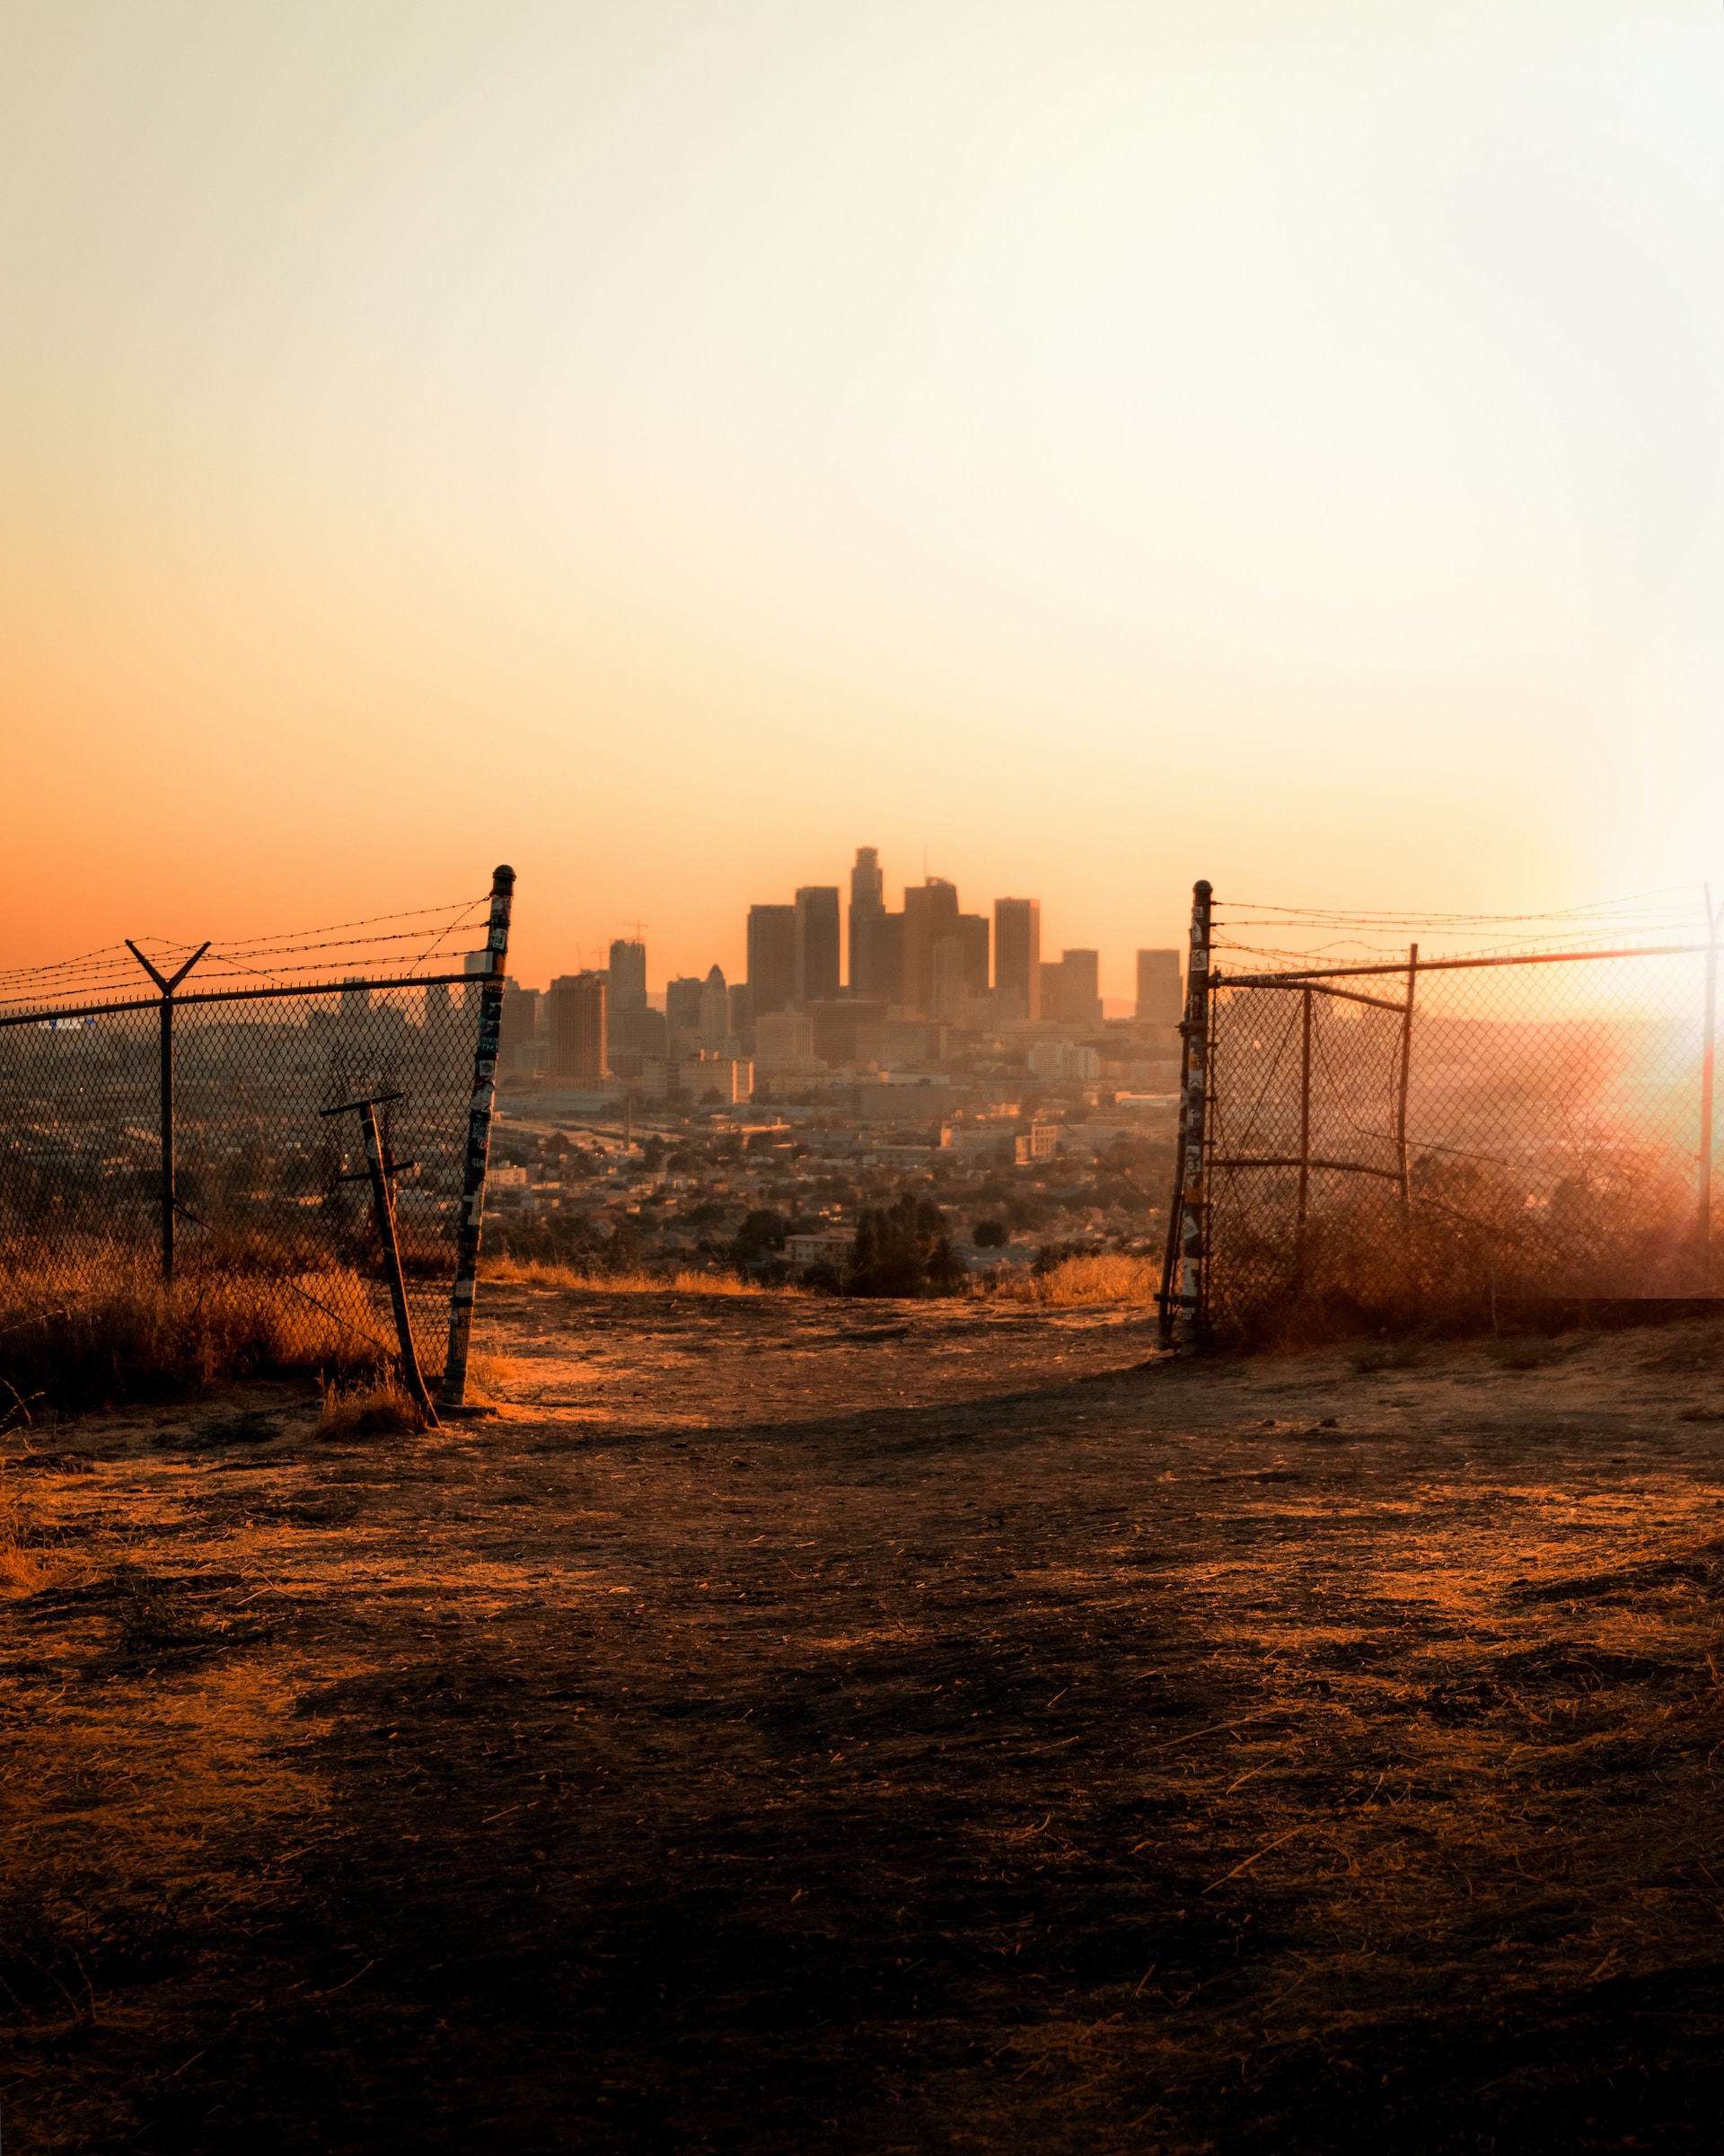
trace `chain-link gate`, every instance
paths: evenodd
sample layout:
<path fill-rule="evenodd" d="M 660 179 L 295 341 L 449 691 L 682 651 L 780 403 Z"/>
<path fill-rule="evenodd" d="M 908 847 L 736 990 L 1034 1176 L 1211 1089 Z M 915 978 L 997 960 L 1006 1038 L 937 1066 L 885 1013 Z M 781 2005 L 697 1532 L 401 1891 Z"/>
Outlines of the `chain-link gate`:
<path fill-rule="evenodd" d="M 1170 1335 L 1183 1312 L 1188 1335 L 1227 1341 L 1484 1323 L 1524 1303 L 1711 1297 L 1719 1273 L 1711 1205 L 1717 944 L 1422 960 L 1416 944 L 1400 964 L 1240 972 L 1214 967 L 1205 894 L 1191 974 L 1180 1172 L 1163 1298 Z"/>
<path fill-rule="evenodd" d="M 391 1359 L 402 1350 L 359 1115 L 329 1111 L 374 1100 L 411 1344 L 432 1368 L 444 1368 L 453 1313 L 462 1368 L 483 1190 L 513 872 L 499 870 L 488 898 L 373 924 L 192 954 L 130 952 L 100 953 L 72 966 L 0 980 L 0 1096 L 6 1107 L 0 1165 L 0 1269 L 8 1326 L 20 1326 L 128 1283 L 195 1299 L 218 1283 L 309 1306 Z M 448 945 L 479 928 L 485 947 L 465 955 Z M 147 974 L 154 994 L 123 992 Z M 257 985 L 224 985 L 249 973 Z"/>

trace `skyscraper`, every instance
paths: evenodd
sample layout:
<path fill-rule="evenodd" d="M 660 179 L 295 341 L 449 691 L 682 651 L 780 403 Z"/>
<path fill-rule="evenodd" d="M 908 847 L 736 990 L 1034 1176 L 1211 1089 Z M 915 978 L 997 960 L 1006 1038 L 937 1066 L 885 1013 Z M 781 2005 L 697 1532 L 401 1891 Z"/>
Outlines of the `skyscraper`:
<path fill-rule="evenodd" d="M 853 913 L 851 923 L 851 989 L 856 997 L 898 1004 L 902 1002 L 903 913 Z"/>
<path fill-rule="evenodd" d="M 796 990 L 796 907 L 792 904 L 756 904 L 750 908 L 747 924 L 748 985 L 752 990 L 754 1019 L 787 1007 L 794 1000 Z"/>
<path fill-rule="evenodd" d="M 731 1035 L 729 995 L 722 970 L 715 964 L 710 969 L 701 990 L 699 1008 L 699 1020 L 701 1047 L 716 1053 L 721 1051 Z"/>
<path fill-rule="evenodd" d="M 1104 1012 L 1098 985 L 1098 954 L 1094 949 L 1064 950 L 1061 958 L 1060 1005 L 1057 1014 L 1062 1021 L 1080 1025 L 1099 1025 Z"/>
<path fill-rule="evenodd" d="M 928 877 L 922 885 L 908 887 L 904 894 L 902 1003 L 923 1016 L 932 1016 L 934 946 L 958 936 L 958 895 L 955 885 L 944 878 Z"/>
<path fill-rule="evenodd" d="M 1137 954 L 1137 987 L 1135 1014 L 1137 1020 L 1159 1025 L 1179 1025 L 1183 1014 L 1183 995 L 1178 949 L 1139 949 Z"/>
<path fill-rule="evenodd" d="M 551 1071 L 554 1078 L 590 1083 L 602 1081 L 607 1069 L 606 1016 L 606 985 L 602 974 L 590 971 L 553 980 L 549 992 Z"/>
<path fill-rule="evenodd" d="M 798 1003 L 829 1000 L 837 996 L 840 985 L 840 892 L 837 886 L 798 887 L 795 902 L 796 937 L 796 997 Z"/>
<path fill-rule="evenodd" d="M 1040 908 L 1037 900 L 1008 898 L 996 900 L 994 928 L 994 984 L 997 989 L 1014 992 L 1021 998 L 1024 1017 L 1034 1021 L 1041 1014 Z"/>
<path fill-rule="evenodd" d="M 701 1000 L 705 984 L 699 976 L 678 976 L 667 983 L 665 1014 L 670 1052 L 673 1053 L 693 1044 L 700 1031 Z"/>
<path fill-rule="evenodd" d="M 518 1046 L 532 1041 L 536 1035 L 540 997 L 536 990 L 522 990 L 512 978 L 506 978 L 500 1025 L 499 1047 L 503 1067 L 512 1068 L 513 1051 Z"/>
<path fill-rule="evenodd" d="M 870 993 L 873 987 L 860 977 L 873 951 L 858 952 L 858 922 L 884 917 L 884 878 L 879 866 L 877 849 L 859 846 L 850 876 L 848 977 L 852 990 L 859 994 Z M 867 930 L 863 931 L 862 941 L 867 942 Z"/>
<path fill-rule="evenodd" d="M 610 944 L 609 1003 L 611 1013 L 638 1011 L 647 1008 L 646 946 L 642 941 L 618 939 Z"/>
<path fill-rule="evenodd" d="M 985 914 L 959 914 L 957 931 L 963 952 L 963 980 L 965 990 L 973 996 L 986 995 L 990 987 L 990 925 Z"/>
<path fill-rule="evenodd" d="M 966 988 L 964 941 L 958 936 L 951 936 L 935 943 L 931 954 L 931 981 L 928 1016 L 941 1023 L 953 1023 L 958 1018 L 961 1001 Z"/>

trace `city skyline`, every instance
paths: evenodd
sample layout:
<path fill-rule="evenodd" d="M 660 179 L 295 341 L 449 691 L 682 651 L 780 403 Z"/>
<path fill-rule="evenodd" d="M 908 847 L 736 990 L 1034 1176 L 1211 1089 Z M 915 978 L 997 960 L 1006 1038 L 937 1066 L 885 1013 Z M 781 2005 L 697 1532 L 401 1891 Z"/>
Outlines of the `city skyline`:
<path fill-rule="evenodd" d="M 1177 955 L 1183 937 L 1157 946 L 1139 938 L 1124 955 L 1086 944 L 1043 947 L 1040 901 L 1006 894 L 966 908 L 952 879 L 930 874 L 899 887 L 897 905 L 880 848 L 858 845 L 840 883 L 798 885 L 791 899 L 755 898 L 745 910 L 740 943 L 743 955 L 734 967 L 715 955 L 701 967 L 656 958 L 644 920 L 629 921 L 603 942 L 577 940 L 573 965 L 552 965 L 550 987 L 561 976 L 605 974 L 609 1013 L 651 1007 L 664 1012 L 677 988 L 717 973 L 732 990 L 745 983 L 753 993 L 749 1018 L 837 997 L 873 997 L 931 1017 L 938 1012 L 934 953 L 941 941 L 954 941 L 954 980 L 971 991 L 1013 990 L 1022 999 L 1021 1018 L 1097 1023 L 1106 1004 L 1122 1016 L 1145 1005 L 1145 961 Z M 1067 959 L 1078 962 L 1086 987 L 1082 1009 L 1060 1004 L 1057 979 Z M 547 994 L 527 966 L 511 959 L 511 980 L 532 994 Z M 626 953 L 627 981 L 619 1002 L 618 955 Z M 897 931 L 885 940 L 869 932 L 882 927 Z M 1111 988 L 1123 977 L 1128 994 Z"/>

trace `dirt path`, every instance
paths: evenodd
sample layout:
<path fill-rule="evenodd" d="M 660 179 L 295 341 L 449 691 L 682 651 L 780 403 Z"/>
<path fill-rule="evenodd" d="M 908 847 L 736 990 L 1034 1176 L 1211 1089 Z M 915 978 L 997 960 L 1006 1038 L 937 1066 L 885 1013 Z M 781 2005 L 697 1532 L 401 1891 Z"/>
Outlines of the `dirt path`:
<path fill-rule="evenodd" d="M 4 2132 L 11 2151 L 1198 2151 L 1716 2149 L 1724 2102 L 1724 1833 L 1713 1753 L 1724 1753 L 1718 1594 L 1724 1584 L 1724 1330 L 1686 1328 L 1359 1370 L 1338 1354 L 1192 1368 L 1147 1368 L 1148 1328 L 1112 1314 L 506 1291 L 488 1300 L 505 1414 L 413 1440 L 318 1441 L 312 1403 L 283 1389 L 78 1424 L 7 1471 L 51 1535 L 46 1585 L 0 1607 L 7 1635 Z"/>

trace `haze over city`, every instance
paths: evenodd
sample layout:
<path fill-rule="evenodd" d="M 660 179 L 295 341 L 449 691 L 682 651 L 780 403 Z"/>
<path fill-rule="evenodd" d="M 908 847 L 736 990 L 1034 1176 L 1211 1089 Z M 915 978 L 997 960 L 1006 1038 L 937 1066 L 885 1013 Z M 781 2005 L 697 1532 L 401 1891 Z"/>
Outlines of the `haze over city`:
<path fill-rule="evenodd" d="M 1714 878 L 1724 673 L 1719 629 L 1724 201 L 1717 10 L 1666 0 L 1113 6 L 503 4 L 485 10 L 416 4 L 12 8 L 0 38 L 0 169 L 5 172 L 4 694 L 16 827 L 4 955 L 39 964 L 131 929 L 193 940 L 461 895 L 506 858 L 522 871 L 515 959 L 539 980 L 642 920 L 664 972 L 745 964 L 741 924 L 759 891 L 834 880 L 864 829 L 900 878 L 1042 894 L 1049 944 L 1099 947 L 1106 997 L 1130 999 L 1133 948 L 1179 940 L 1191 882 L 1293 903 L 1521 911 Z"/>

